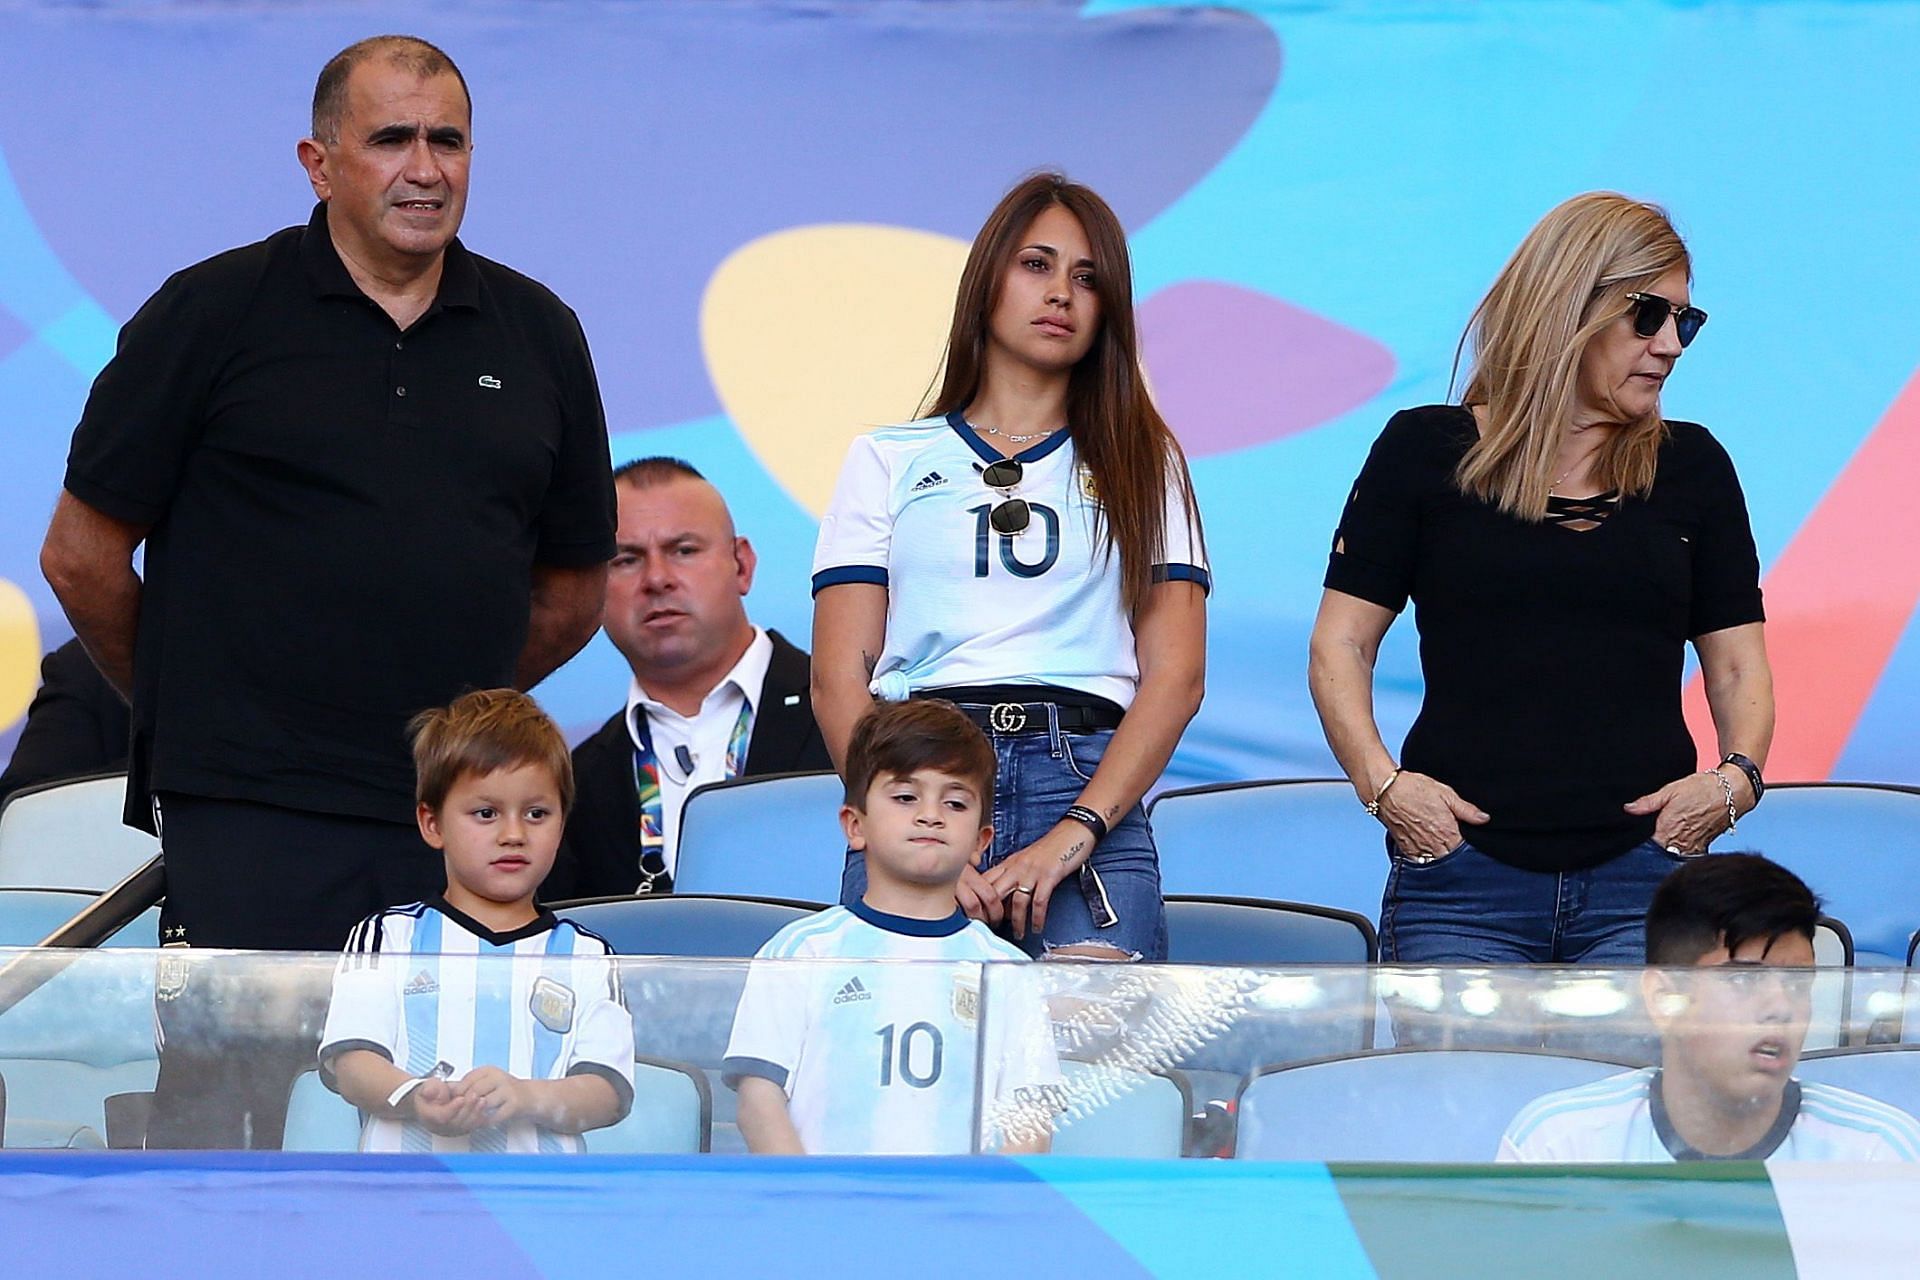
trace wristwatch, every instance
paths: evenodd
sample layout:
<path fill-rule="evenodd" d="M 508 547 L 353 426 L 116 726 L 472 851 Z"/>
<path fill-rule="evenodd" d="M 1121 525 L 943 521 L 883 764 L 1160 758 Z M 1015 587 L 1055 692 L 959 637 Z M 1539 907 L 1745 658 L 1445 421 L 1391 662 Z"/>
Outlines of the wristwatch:
<path fill-rule="evenodd" d="M 1737 768 L 1745 775 L 1753 793 L 1753 803 L 1757 806 L 1766 788 L 1760 768 L 1754 761 L 1745 755 L 1735 752 L 1723 756 L 1720 765 L 1732 765 Z"/>

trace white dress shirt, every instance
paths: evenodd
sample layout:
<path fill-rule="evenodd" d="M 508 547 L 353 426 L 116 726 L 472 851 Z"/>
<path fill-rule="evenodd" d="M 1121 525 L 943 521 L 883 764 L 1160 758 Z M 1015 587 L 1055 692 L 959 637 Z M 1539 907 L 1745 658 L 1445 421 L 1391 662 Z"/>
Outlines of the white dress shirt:
<path fill-rule="evenodd" d="M 772 643 L 765 630 L 756 626 L 754 638 L 730 672 L 706 695 L 697 714 L 690 718 L 648 696 L 636 676 L 630 684 L 626 723 L 637 750 L 641 743 L 638 716 L 645 714 L 660 778 L 664 863 L 670 875 L 677 864 L 677 841 L 681 812 L 688 794 L 702 784 L 725 780 L 728 743 L 743 707 L 749 707 L 749 738 L 772 653 Z M 682 768 L 677 748 L 685 748 L 693 763 L 691 771 Z"/>

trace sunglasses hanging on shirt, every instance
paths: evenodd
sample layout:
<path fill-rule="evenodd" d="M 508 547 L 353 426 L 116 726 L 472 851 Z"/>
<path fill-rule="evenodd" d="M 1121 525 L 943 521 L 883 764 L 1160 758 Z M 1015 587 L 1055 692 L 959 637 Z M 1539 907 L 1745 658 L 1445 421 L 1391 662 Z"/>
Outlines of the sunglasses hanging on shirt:
<path fill-rule="evenodd" d="M 1000 493 L 1002 500 L 988 511 L 988 521 L 991 528 L 1004 535 L 1015 536 L 1025 531 L 1031 523 L 1032 518 L 1030 505 L 1026 500 L 1012 496 L 1011 491 L 1022 482 L 1024 475 L 1023 465 L 1015 459 L 1003 459 L 984 466 L 975 465 L 985 484 Z"/>
<path fill-rule="evenodd" d="M 1690 344 L 1708 319 L 1707 312 L 1689 305 L 1676 307 L 1670 300 L 1657 294 L 1634 292 L 1625 296 L 1633 305 L 1632 316 L 1635 334 L 1643 339 L 1655 337 L 1665 324 L 1669 315 L 1673 316 L 1678 340 L 1683 349 Z"/>

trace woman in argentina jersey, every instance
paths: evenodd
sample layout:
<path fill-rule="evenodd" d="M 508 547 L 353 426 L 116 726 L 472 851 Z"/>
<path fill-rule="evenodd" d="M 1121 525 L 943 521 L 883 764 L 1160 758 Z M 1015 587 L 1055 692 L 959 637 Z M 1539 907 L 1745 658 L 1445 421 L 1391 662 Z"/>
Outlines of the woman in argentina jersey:
<path fill-rule="evenodd" d="M 1211 585 L 1185 456 L 1149 397 L 1138 356 L 1125 233 L 1109 207 L 1090 189 L 1048 172 L 1024 180 L 1002 199 L 974 240 L 959 287 L 941 384 L 924 419 L 864 434 L 851 446 L 816 545 L 813 692 L 815 713 L 836 763 L 871 701 L 935 695 L 958 703 L 991 737 L 999 760 L 993 843 L 979 867 L 964 874 L 956 897 L 968 915 L 1004 927 L 1033 956 L 1164 960 L 1167 939 L 1156 851 L 1140 804 L 1200 704 L 1204 680 L 1205 597 Z M 858 902 L 865 883 L 860 855 L 850 854 L 841 901 Z"/>

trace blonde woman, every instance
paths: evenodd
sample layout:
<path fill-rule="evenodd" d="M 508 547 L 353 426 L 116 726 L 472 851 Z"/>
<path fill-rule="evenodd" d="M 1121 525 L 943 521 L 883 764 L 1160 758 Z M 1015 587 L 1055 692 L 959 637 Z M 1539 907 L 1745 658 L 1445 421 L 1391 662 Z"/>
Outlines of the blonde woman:
<path fill-rule="evenodd" d="M 1589 193 L 1560 204 L 1533 229 L 1493 284 L 1468 325 L 1473 360 L 1463 402 L 1400 411 L 1378 438 L 1341 514 L 1311 645 L 1310 685 L 1330 745 L 1363 805 L 1385 825 L 1391 866 L 1380 922 L 1385 959 L 1408 963 L 1640 963 L 1644 912 L 1658 883 L 1679 860 L 1697 855 L 1759 800 L 1774 714 L 1757 560 L 1743 496 L 1728 454 L 1702 426 L 1662 418 L 1661 390 L 1707 315 L 1690 304 L 1690 256 L 1662 209 L 1610 193 Z M 1380 641 L 1408 599 L 1416 606 L 1425 701 L 1396 759 L 1372 718 L 1372 670 Z M 1712 769 L 1702 771 L 1681 711 L 1686 642 L 1697 649 L 1719 740 Z"/>

